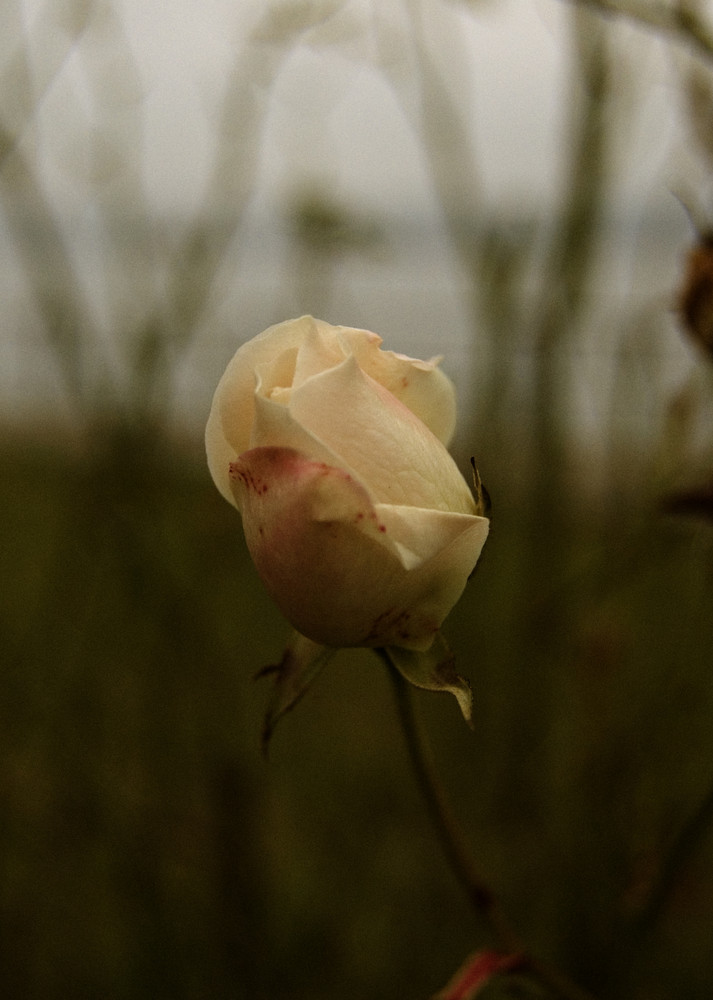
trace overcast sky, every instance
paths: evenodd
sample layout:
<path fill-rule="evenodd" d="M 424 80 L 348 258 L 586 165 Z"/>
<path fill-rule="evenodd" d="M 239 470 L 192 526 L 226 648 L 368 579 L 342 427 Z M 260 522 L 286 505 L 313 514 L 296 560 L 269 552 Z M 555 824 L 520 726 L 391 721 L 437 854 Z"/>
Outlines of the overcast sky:
<path fill-rule="evenodd" d="M 304 45 L 292 50 L 270 90 L 254 195 L 258 204 L 279 204 L 317 184 L 347 207 L 365 206 L 375 212 L 402 209 L 418 215 L 437 211 L 423 148 L 408 122 L 409 104 L 418 88 L 407 46 L 415 0 L 112 0 L 124 23 L 136 66 L 121 55 L 115 24 L 92 42 L 91 32 L 60 64 L 28 130 L 50 194 L 69 211 L 70 244 L 93 295 L 102 285 L 101 263 L 111 264 L 116 249 L 93 231 L 92 185 L 112 185 L 97 170 L 91 136 L 115 120 L 115 147 L 107 162 L 126 156 L 129 184 L 116 184 L 140 216 L 149 207 L 186 216 L 202 208 L 224 95 L 232 69 L 245 55 L 246 42 L 273 12 L 272 30 L 289 27 L 274 12 L 338 10 Z M 566 139 L 564 109 L 567 104 L 570 5 L 567 0 L 473 0 L 470 11 L 466 0 L 422 0 L 424 33 L 444 84 L 465 124 L 474 155 L 459 162 L 447 140 L 440 151 L 456 185 L 466 183 L 477 169 L 478 197 L 467 206 L 496 212 L 547 206 L 559 188 L 558 159 Z M 638 204 L 655 217 L 668 212 L 688 240 L 684 213 L 673 195 L 697 189 L 682 130 L 676 71 L 682 53 L 632 26 L 616 25 L 617 71 L 626 84 L 628 64 L 636 63 L 638 86 L 621 88 L 628 122 L 616 167 L 620 205 Z M 455 308 L 452 285 L 443 280 L 437 289 L 443 301 L 418 286 L 407 301 L 424 329 L 440 324 L 457 340 L 464 325 L 446 310 Z M 372 325 L 372 312 L 393 334 L 408 327 L 389 285 L 379 311 L 370 296 L 352 297 L 339 312 L 341 322 Z M 38 63 L 61 41 L 39 0 L 25 0 L 28 42 Z M 275 302 L 275 289 L 290 284 L 273 260 L 265 271 L 266 293 L 254 308 L 256 329 Z M 246 73 L 247 93 L 265 86 L 264 62 L 272 51 L 263 32 Z M 659 272 L 675 275 L 682 244 L 669 240 L 665 255 L 658 245 L 651 250 Z M 21 324 L 1 366 L 6 374 L 24 349 Z M 20 283 L 8 260 L 5 288 L 17 296 Z M 139 163 L 147 201 L 135 190 L 135 164 Z M 133 289 L 121 308 L 141 308 L 141 298 Z M 428 249 L 443 271 L 452 259 Z M 660 287 L 647 262 L 647 285 Z M 18 397 L 26 391 L 16 362 Z M 244 133 L 236 126 L 233 141 L 238 149 Z M 248 326 L 244 293 L 239 316 Z M 623 267 L 615 278 L 625 285 L 629 278 Z M 393 40 L 377 51 L 375 37 Z M 251 288 L 257 295 L 259 282 L 250 271 Z M 429 282 L 437 286 L 429 261 Z M 380 58 L 384 72 L 373 69 Z"/>
<path fill-rule="evenodd" d="M 566 92 L 569 6 L 565 0 L 486 0 L 471 4 L 448 1 L 424 5 L 437 12 L 427 26 L 446 78 L 472 132 L 482 187 L 491 203 L 506 208 L 526 202 L 541 204 L 557 188 L 556 153 L 563 140 L 563 97 Z M 367 36 L 374 3 L 351 0 L 331 22 L 341 44 L 316 45 L 294 52 L 273 90 L 262 175 L 263 187 L 277 197 L 311 182 L 326 183 L 347 197 L 381 206 L 407 206 L 422 203 L 429 184 L 417 144 L 384 77 L 369 69 L 368 49 L 355 40 Z M 199 203 L 215 124 L 215 115 L 233 59 L 267 3 L 229 0 L 120 0 L 145 89 L 146 179 L 152 200 L 165 209 Z M 637 49 L 651 72 L 650 83 L 638 96 L 637 132 L 622 184 L 640 193 L 660 181 L 676 115 L 668 51 L 641 32 L 622 27 L 624 41 Z M 380 10 L 396 36 L 404 23 L 400 0 L 380 0 Z"/>

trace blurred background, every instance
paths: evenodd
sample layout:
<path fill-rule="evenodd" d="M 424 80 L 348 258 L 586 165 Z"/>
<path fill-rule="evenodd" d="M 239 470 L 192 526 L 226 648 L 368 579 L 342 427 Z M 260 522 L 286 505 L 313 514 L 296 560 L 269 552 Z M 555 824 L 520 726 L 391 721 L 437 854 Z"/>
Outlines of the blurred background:
<path fill-rule="evenodd" d="M 407 764 L 388 677 L 368 651 L 342 651 L 261 756 L 260 731 L 270 686 L 251 677 L 280 656 L 288 629 L 266 598 L 244 548 L 239 518 L 211 485 L 201 440 L 214 386 L 237 346 L 271 324 L 304 313 L 381 333 L 387 348 L 426 358 L 439 353 L 460 394 L 457 459 L 465 471 L 473 454 L 493 500 L 493 529 L 482 562 L 445 630 L 475 694 L 475 731 L 464 726 L 453 699 L 419 693 L 416 703 L 481 870 L 526 943 L 600 997 L 709 997 L 713 980 L 713 614 L 713 274 L 706 237 L 713 222 L 713 20 L 706 2 L 630 5 L 540 0 L 175 0 L 5 0 L 0 11 L 0 539 L 3 553 L 0 592 L 0 993 L 11 998 L 429 998 L 471 952 L 490 941 L 442 859 Z M 522 980 L 501 978 L 487 996 L 544 996 Z"/>

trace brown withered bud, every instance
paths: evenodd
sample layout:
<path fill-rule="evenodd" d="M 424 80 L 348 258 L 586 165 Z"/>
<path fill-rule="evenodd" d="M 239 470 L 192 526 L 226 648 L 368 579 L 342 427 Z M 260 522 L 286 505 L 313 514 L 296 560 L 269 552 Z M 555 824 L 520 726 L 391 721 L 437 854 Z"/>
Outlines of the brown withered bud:
<path fill-rule="evenodd" d="M 688 255 L 683 283 L 680 295 L 679 307 L 684 327 L 690 338 L 713 359 L 713 231 L 703 233 Z"/>

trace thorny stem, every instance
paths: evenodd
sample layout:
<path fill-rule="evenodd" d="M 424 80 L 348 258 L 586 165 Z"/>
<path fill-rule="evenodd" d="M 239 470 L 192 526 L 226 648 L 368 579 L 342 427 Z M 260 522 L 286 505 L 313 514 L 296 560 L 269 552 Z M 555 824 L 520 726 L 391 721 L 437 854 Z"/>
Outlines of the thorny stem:
<path fill-rule="evenodd" d="M 419 788 L 446 857 L 457 879 L 465 891 L 474 909 L 486 922 L 497 945 L 509 953 L 522 956 L 517 970 L 529 974 L 562 1000 L 594 1000 L 593 996 L 558 970 L 531 956 L 503 913 L 492 890 L 479 873 L 472 859 L 462 828 L 454 814 L 436 771 L 434 763 L 415 715 L 409 684 L 392 663 L 386 650 L 376 650 L 387 664 L 394 686 L 399 715 L 410 759 Z"/>
<path fill-rule="evenodd" d="M 670 5 L 643 0 L 574 0 L 568 1 L 580 7 L 585 7 L 606 16 L 618 16 L 670 37 L 687 45 L 707 61 L 713 61 L 713 34 L 701 18 L 690 8 L 681 3 Z"/>

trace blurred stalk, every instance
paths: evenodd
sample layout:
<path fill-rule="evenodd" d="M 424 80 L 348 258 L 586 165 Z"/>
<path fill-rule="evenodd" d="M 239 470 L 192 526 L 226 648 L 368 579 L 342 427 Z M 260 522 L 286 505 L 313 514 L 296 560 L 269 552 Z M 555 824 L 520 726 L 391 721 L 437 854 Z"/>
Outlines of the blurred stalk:
<path fill-rule="evenodd" d="M 472 260 L 473 236 L 470 215 L 482 199 L 477 156 L 467 112 L 468 106 L 454 86 L 450 88 L 433 53 L 423 0 L 408 0 L 410 15 L 411 53 L 414 65 L 413 78 L 416 82 L 416 92 L 411 118 L 415 133 L 420 137 L 430 174 L 450 237 L 459 256 L 466 265 Z M 449 40 L 452 46 L 448 56 L 456 66 L 459 60 L 467 61 L 468 56 L 463 53 L 464 40 L 453 31 Z"/>
<path fill-rule="evenodd" d="M 122 270 L 114 262 L 115 248 L 127 237 L 136 240 L 136 223 L 151 211 L 143 195 L 141 136 L 143 128 L 139 72 L 116 12 L 107 0 L 49 0 L 30 22 L 20 0 L 9 0 L 3 9 L 4 48 L 9 52 L 0 75 L 0 203 L 9 231 L 11 245 L 28 283 L 32 302 L 39 312 L 44 336 L 61 376 L 63 389 L 82 430 L 88 430 L 96 420 L 124 423 L 127 428 L 161 427 L 170 413 L 173 370 L 210 305 L 215 280 L 252 193 L 259 160 L 265 109 L 273 84 L 291 50 L 292 38 L 272 39 L 271 23 L 280 13 L 271 7 L 262 14 L 234 65 L 227 85 L 213 167 L 201 218 L 191 218 L 169 246 L 162 231 L 155 236 L 152 262 L 155 279 L 133 287 L 128 302 Z M 96 328 L 96 302 L 90 300 L 73 257 L 75 234 L 44 187 L 41 143 L 51 158 L 55 153 L 38 120 L 42 105 L 70 56 L 79 61 L 86 80 L 90 119 L 80 136 L 82 145 L 73 153 L 82 172 L 72 183 L 85 185 L 82 214 L 92 214 L 98 227 L 97 260 L 111 337 L 125 366 L 118 375 L 112 374 Z M 43 249 L 48 248 L 49 262 L 46 268 L 38 267 L 38 225 Z"/>
<path fill-rule="evenodd" d="M 588 8 L 603 15 L 623 18 L 653 31 L 659 35 L 669 35 L 672 40 L 682 42 L 707 61 L 713 61 L 713 33 L 698 11 L 699 4 L 682 0 L 670 3 L 656 2 L 656 0 L 569 0 L 569 2 Z"/>
<path fill-rule="evenodd" d="M 87 319 L 85 294 L 64 248 L 65 235 L 30 157 L 36 152 L 35 118 L 41 102 L 87 28 L 94 6 L 82 0 L 57 5 L 50 2 L 36 18 L 41 30 L 53 38 L 54 45 L 43 45 L 39 39 L 40 59 L 32 59 L 30 39 L 26 35 L 24 5 L 17 0 L 7 0 L 3 8 L 3 25 L 6 42 L 11 39 L 11 54 L 3 66 L 0 78 L 0 204 L 11 238 L 44 325 L 47 341 L 53 353 L 70 399 L 80 412 L 86 413 L 82 341 Z M 39 218 L 47 231 L 45 238 L 52 249 L 53 287 L 49 287 L 36 265 L 37 246 L 33 241 L 33 230 Z"/>
<path fill-rule="evenodd" d="M 35 23 L 45 29 L 44 39 L 52 44 L 39 44 L 40 58 L 33 59 L 25 25 L 25 5 L 19 0 L 4 0 L 0 23 L 3 39 L 2 45 L 11 51 L 0 72 L 0 116 L 5 124 L 0 145 L 0 172 L 7 158 L 17 149 L 34 123 L 37 109 L 71 55 L 90 22 L 94 7 L 94 0 L 66 0 L 59 4 L 50 0 L 35 15 Z"/>
<path fill-rule="evenodd" d="M 534 459 L 532 509 L 535 520 L 540 526 L 545 522 L 560 531 L 563 525 L 563 473 L 567 465 L 568 425 L 567 349 L 577 332 L 586 305 L 602 210 L 607 194 L 606 158 L 609 135 L 608 101 L 611 91 L 609 57 L 605 29 L 594 17 L 576 12 L 572 18 L 572 77 L 568 88 L 570 99 L 566 170 L 561 207 L 552 229 L 549 249 L 542 267 L 539 295 L 533 310 L 534 318 L 530 334 L 534 359 L 533 430 Z M 538 561 L 542 553 L 535 552 Z"/>

